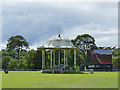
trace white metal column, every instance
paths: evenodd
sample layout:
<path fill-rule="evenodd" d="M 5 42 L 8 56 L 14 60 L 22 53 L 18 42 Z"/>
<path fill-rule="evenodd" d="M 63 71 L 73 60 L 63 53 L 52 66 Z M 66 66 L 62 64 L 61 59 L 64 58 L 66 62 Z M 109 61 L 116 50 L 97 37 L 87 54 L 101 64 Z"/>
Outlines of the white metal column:
<path fill-rule="evenodd" d="M 60 66 L 60 49 L 58 53 L 59 53 L 59 63 L 58 63 Z"/>
<path fill-rule="evenodd" d="M 45 50 L 42 50 L 42 71 L 44 69 L 45 65 Z"/>
<path fill-rule="evenodd" d="M 53 52 L 53 67 L 55 67 L 55 49 Z"/>
<path fill-rule="evenodd" d="M 64 49 L 64 66 L 65 64 L 65 57 L 66 53 Z"/>
<path fill-rule="evenodd" d="M 51 52 L 51 56 L 50 65 L 50 69 L 52 69 L 52 50 L 50 50 Z"/>
<path fill-rule="evenodd" d="M 76 69 L 76 50 L 74 50 L 74 69 Z"/>

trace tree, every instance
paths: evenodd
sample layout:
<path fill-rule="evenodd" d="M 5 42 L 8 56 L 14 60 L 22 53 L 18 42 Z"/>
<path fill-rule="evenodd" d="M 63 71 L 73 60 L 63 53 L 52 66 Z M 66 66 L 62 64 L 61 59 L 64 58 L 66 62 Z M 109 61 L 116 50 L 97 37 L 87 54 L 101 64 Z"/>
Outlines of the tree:
<path fill-rule="evenodd" d="M 33 65 L 34 69 L 40 69 L 41 71 L 42 67 L 42 54 L 41 50 L 37 50 L 39 51 L 35 51 L 33 55 Z"/>
<path fill-rule="evenodd" d="M 0 58 L 4 57 L 5 56 L 9 56 L 8 50 L 7 52 L 5 49 L 2 49 L 0 52 Z"/>
<path fill-rule="evenodd" d="M 26 67 L 28 69 L 33 69 L 33 58 L 34 60 L 33 56 L 35 52 L 33 49 L 31 50 L 29 50 L 26 54 L 24 58 Z"/>
<path fill-rule="evenodd" d="M 73 40 L 71 40 L 75 46 L 76 47 L 80 48 L 82 50 L 86 50 L 91 48 L 95 48 L 96 47 L 95 40 L 91 35 L 87 34 L 81 34 L 83 35 L 79 35 Z"/>
<path fill-rule="evenodd" d="M 25 64 L 26 66 L 25 61 L 24 59 L 20 59 L 18 65 L 17 63 L 17 68 L 20 69 L 25 69 Z"/>
<path fill-rule="evenodd" d="M 120 56 L 120 48 L 118 48 L 113 50 L 112 49 L 112 53 L 113 57 L 117 57 Z"/>
<path fill-rule="evenodd" d="M 113 61 L 113 65 L 116 69 L 120 70 L 120 57 L 115 57 Z"/>
<path fill-rule="evenodd" d="M 87 59 L 86 52 L 88 49 L 95 49 L 96 47 L 94 36 L 93 38 L 91 35 L 87 34 L 81 34 L 83 35 L 78 35 L 75 39 L 71 40 L 74 46 L 78 48 L 80 48 L 80 49 L 82 52 L 82 54 L 85 60 Z"/>
<path fill-rule="evenodd" d="M 17 60 L 15 59 L 10 59 L 9 64 L 8 62 L 9 67 L 17 67 Z"/>
<path fill-rule="evenodd" d="M 83 54 L 84 53 L 80 50 L 79 49 L 76 53 L 77 57 L 76 58 L 77 65 L 79 66 L 79 65 L 84 63 L 85 65 L 85 60 Z"/>
<path fill-rule="evenodd" d="M 2 69 L 6 69 L 11 58 L 10 56 L 3 56 L 2 59 Z"/>
<path fill-rule="evenodd" d="M 2 59 L 2 69 L 6 69 L 10 60 L 12 57 L 8 56 L 3 56 Z"/>
<path fill-rule="evenodd" d="M 2 58 L 0 58 L 0 69 L 2 69 Z"/>
<path fill-rule="evenodd" d="M 15 35 L 17 36 L 13 36 L 8 39 L 7 48 L 5 48 L 9 51 L 16 50 L 18 55 L 18 61 L 19 59 L 19 55 L 22 49 L 24 48 L 28 49 L 26 48 L 29 48 L 29 44 L 26 40 L 25 38 L 20 35 Z"/>
<path fill-rule="evenodd" d="M 112 63 L 115 68 L 119 70 L 120 70 L 120 48 L 116 48 L 118 49 L 114 49 L 112 52 L 112 57 L 113 55 L 112 59 Z"/>
<path fill-rule="evenodd" d="M 42 67 L 42 59 L 41 61 L 42 57 L 41 54 L 43 53 L 39 50 L 40 51 L 36 51 L 32 49 L 33 50 L 29 50 L 25 56 L 24 59 L 25 64 L 27 69 L 41 69 Z"/>

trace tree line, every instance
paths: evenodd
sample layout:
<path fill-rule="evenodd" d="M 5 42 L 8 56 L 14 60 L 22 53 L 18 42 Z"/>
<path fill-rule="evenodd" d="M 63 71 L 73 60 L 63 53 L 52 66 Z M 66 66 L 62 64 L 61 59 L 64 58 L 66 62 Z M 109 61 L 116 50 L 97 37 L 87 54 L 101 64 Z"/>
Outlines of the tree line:
<path fill-rule="evenodd" d="M 0 65 L 0 68 L 5 69 L 9 69 L 7 68 L 14 69 L 23 69 L 21 70 L 30 69 L 37 69 L 41 70 L 42 58 L 42 52 L 39 50 L 33 50 L 35 49 L 29 50 L 29 44 L 26 39 L 22 36 L 20 35 L 16 35 L 11 37 L 7 40 L 6 49 L 2 49 L 0 52 L 0 63 L 2 63 L 2 65 Z M 94 37 L 88 34 L 81 34 L 83 35 L 78 35 L 76 38 L 71 40 L 71 41 L 75 47 L 80 48 L 76 53 L 77 55 L 76 62 L 77 60 L 77 64 L 78 68 L 81 64 L 86 64 L 87 54 L 87 50 L 92 49 L 92 50 L 97 49 L 102 49 L 104 48 L 102 47 L 98 47 L 96 46 Z M 108 47 L 103 49 L 107 49 L 112 49 L 112 55 L 113 55 L 112 59 L 112 63 L 115 68 L 120 69 L 120 50 L 119 48 L 115 49 L 116 48 L 114 48 Z M 74 55 L 74 51 L 72 50 L 70 50 L 68 54 L 68 63 L 71 67 L 72 66 L 74 62 L 73 59 Z M 49 52 L 45 52 L 46 58 L 45 56 L 46 64 L 48 67 L 50 64 L 50 52 L 48 51 Z M 56 60 L 56 64 L 58 60 L 58 51 L 55 52 Z M 61 57 L 64 57 L 63 51 L 60 51 L 61 55 Z M 62 60 L 63 62 L 63 58 L 61 58 L 61 62 Z"/>

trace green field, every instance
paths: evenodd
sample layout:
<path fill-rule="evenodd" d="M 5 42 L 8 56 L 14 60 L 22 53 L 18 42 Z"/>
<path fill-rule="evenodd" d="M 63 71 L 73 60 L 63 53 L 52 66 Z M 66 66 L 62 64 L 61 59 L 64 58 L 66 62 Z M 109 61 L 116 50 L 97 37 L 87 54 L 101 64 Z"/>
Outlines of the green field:
<path fill-rule="evenodd" d="M 4 74 L 4 72 L 2 72 L 2 88 L 118 88 L 118 72 L 94 72 L 94 74 L 87 74 L 89 75 L 85 74 L 43 74 L 39 71 L 13 71 L 9 72 L 9 74 Z"/>

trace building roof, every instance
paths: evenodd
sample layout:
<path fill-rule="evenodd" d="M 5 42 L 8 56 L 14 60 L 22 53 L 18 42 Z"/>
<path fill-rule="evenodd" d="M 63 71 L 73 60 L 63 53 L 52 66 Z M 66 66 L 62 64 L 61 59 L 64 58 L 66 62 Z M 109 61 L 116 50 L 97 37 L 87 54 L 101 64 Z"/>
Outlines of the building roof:
<path fill-rule="evenodd" d="M 101 54 L 112 55 L 112 50 L 94 50 L 94 53 Z"/>
<path fill-rule="evenodd" d="M 61 37 L 60 33 L 58 36 L 59 37 L 50 38 L 44 46 L 41 47 L 48 48 L 77 48 L 72 44 L 71 40 L 70 40 L 66 38 Z"/>

